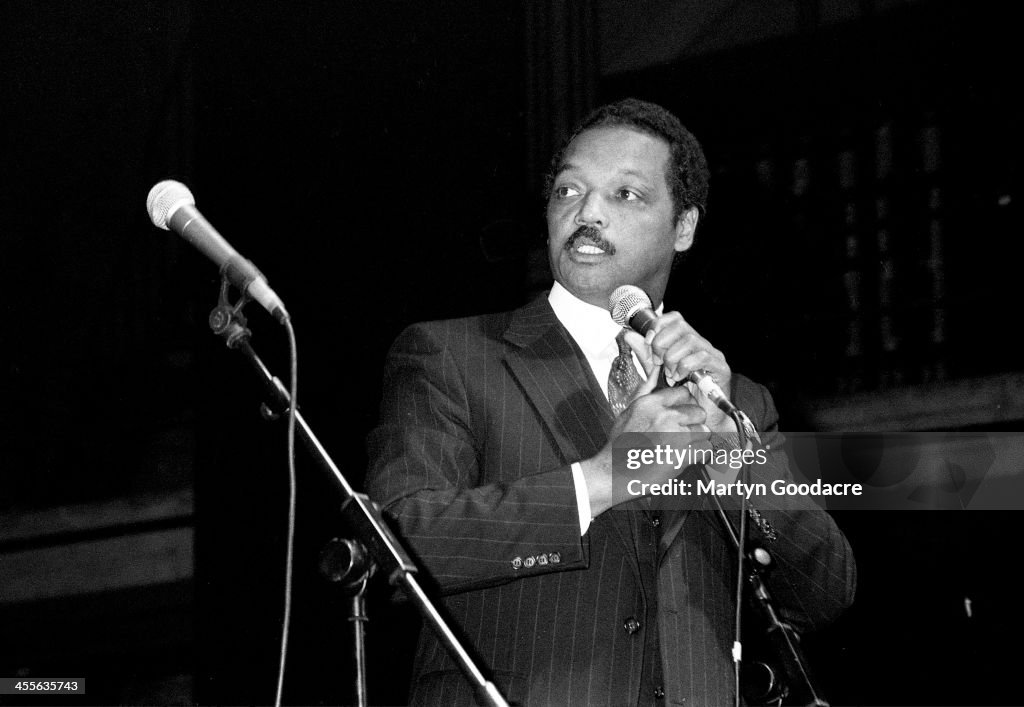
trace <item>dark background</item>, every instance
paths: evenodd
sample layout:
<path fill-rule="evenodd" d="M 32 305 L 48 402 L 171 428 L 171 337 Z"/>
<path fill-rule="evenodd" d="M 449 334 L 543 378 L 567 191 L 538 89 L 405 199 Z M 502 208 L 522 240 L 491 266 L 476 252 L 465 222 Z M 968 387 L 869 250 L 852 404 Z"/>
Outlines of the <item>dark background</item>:
<path fill-rule="evenodd" d="M 209 333 L 205 321 L 219 291 L 215 268 L 175 236 L 152 227 L 143 205 L 153 183 L 171 177 L 189 184 L 205 217 L 264 272 L 287 303 L 298 334 L 301 409 L 344 473 L 358 485 L 366 465 L 363 439 L 374 422 L 387 346 L 409 322 L 512 308 L 547 286 L 540 176 L 550 149 L 575 119 L 602 101 L 633 95 L 666 104 L 702 139 L 714 171 L 710 213 L 667 298 L 743 372 L 769 384 L 791 431 L 817 430 L 821 408 L 922 390 L 928 429 L 1019 430 L 1016 276 L 1020 256 L 1020 109 L 1013 97 L 1019 60 L 1009 15 L 988 3 L 851 3 L 851 16 L 829 22 L 829 3 L 793 2 L 794 28 L 730 43 L 746 3 L 722 3 L 688 18 L 703 27 L 703 40 L 665 60 L 612 63 L 607 59 L 626 6 L 596 1 L 568 10 L 559 3 L 177 3 L 153 2 L 53 6 L 8 2 L 0 20 L 3 332 L 0 486 L 3 645 L 0 675 L 88 677 L 90 703 L 267 703 L 273 700 L 282 602 L 287 486 L 284 427 L 260 419 L 258 390 L 240 358 Z M 858 603 L 835 627 L 806 641 L 833 704 L 1024 704 L 1013 667 L 1020 610 L 1011 583 L 1016 513 L 850 513 L 839 518 L 858 556 Z M 295 604 L 285 701 L 300 705 L 352 702 L 347 601 L 315 575 L 316 554 L 327 539 L 343 532 L 333 483 L 300 452 Z M 79 588 L 65 560 L 105 578 L 109 564 L 82 560 L 105 542 L 181 532 L 192 570 L 151 581 L 103 578 Z M 371 700 L 401 704 L 417 619 L 386 602 L 378 586 L 371 597 Z M 1004 392 L 999 412 L 963 421 L 943 389 L 977 379 Z M 278 376 L 286 378 L 285 337 L 267 315 L 249 306 L 254 344 Z M 844 203 L 855 203 L 864 234 L 890 229 L 888 246 L 866 236 L 852 255 L 839 224 Z M 865 294 L 882 288 L 877 263 L 893 261 L 898 277 L 886 296 L 852 301 L 845 273 L 860 272 Z M 114 499 L 185 499 L 176 511 L 146 516 L 112 507 Z M 926 265 L 929 220 L 941 222 L 942 268 Z M 929 124 L 938 129 L 941 163 L 928 167 L 920 137 Z M 878 129 L 890 130 L 892 172 L 878 176 Z M 853 184 L 835 178 L 835 155 L 846 150 L 858 164 Z M 67 521 L 58 509 L 96 509 L 86 525 Z M 802 159 L 811 176 L 805 189 L 795 189 L 794 166 Z M 894 205 L 885 221 L 873 208 L 880 194 Z M 888 344 L 882 321 L 896 328 L 899 346 Z M 962 608 L 968 594 L 977 609 L 969 621 Z M 934 188 L 942 195 L 939 209 L 926 206 Z M 944 336 L 928 334 L 941 314 Z"/>

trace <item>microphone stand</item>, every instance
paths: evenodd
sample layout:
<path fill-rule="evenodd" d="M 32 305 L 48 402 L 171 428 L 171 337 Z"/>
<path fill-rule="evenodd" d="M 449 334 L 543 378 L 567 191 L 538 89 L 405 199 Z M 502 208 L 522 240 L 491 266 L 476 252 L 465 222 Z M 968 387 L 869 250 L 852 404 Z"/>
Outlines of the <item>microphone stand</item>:
<path fill-rule="evenodd" d="M 509 707 L 507 702 L 493 683 L 486 679 L 420 585 L 415 575 L 417 568 L 385 521 L 379 507 L 364 494 L 357 493 L 330 457 L 298 410 L 294 410 L 296 428 L 317 464 L 334 477 L 344 497 L 341 509 L 342 515 L 368 550 L 376 564 L 387 576 L 390 584 L 401 587 L 429 625 L 437 634 L 474 688 L 479 704 L 497 707 Z M 240 312 L 249 299 L 244 292 L 238 303 L 232 306 L 226 299 L 230 284 L 225 277 L 222 281 L 219 304 L 211 312 L 209 322 L 211 329 L 224 339 L 228 348 L 241 352 L 254 369 L 270 402 L 263 405 L 264 417 L 269 418 L 288 412 L 290 407 L 290 395 L 280 380 L 272 375 L 249 343 L 251 332 L 245 327 L 245 316 Z M 357 693 L 365 695 L 365 686 L 357 684 Z M 356 620 L 357 626 L 361 626 L 362 620 Z M 362 635 L 357 629 L 357 639 Z"/>
<path fill-rule="evenodd" d="M 829 707 L 829 703 L 823 699 L 814 685 L 809 667 L 800 647 L 799 636 L 793 627 L 781 619 L 761 573 L 773 564 L 770 553 L 760 546 L 753 552 L 747 553 L 746 537 L 741 537 L 716 496 L 711 494 L 717 514 L 733 546 L 738 552 L 742 551 L 750 568 L 746 578 L 762 617 L 767 624 L 767 634 L 769 642 L 782 665 L 788 684 L 777 690 L 774 682 L 761 698 L 771 702 L 777 701 L 779 705 L 792 693 L 794 698 L 806 707 Z M 706 466 L 700 465 L 700 472 L 706 484 L 711 481 Z M 742 425 L 737 424 L 740 435 L 744 435 Z M 746 512 L 745 502 L 741 514 Z"/>
<path fill-rule="evenodd" d="M 351 596 L 348 622 L 352 622 L 356 668 L 356 691 L 358 707 L 368 707 L 368 697 L 366 672 L 365 625 L 368 621 L 364 596 L 370 578 L 377 569 L 362 543 L 350 539 L 334 538 L 327 543 L 321 553 L 319 567 L 321 573 L 330 581 L 339 584 L 344 593 Z"/>

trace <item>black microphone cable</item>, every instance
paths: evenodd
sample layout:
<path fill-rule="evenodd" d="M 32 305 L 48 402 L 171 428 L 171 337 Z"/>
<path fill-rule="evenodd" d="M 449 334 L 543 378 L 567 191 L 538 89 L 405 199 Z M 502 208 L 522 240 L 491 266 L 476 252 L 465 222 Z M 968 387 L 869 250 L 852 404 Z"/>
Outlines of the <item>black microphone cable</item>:
<path fill-rule="evenodd" d="M 748 499 L 746 493 L 741 493 L 740 508 L 740 523 L 738 531 L 737 576 L 735 595 L 736 607 L 734 623 L 734 644 L 733 648 L 735 699 L 735 707 L 741 707 L 742 629 L 742 616 L 744 595 L 745 573 L 745 553 L 748 531 L 747 517 L 748 509 Z M 743 423 L 738 412 L 732 412 L 731 416 L 737 428 L 741 450 L 746 450 L 749 440 Z M 749 479 L 749 464 L 745 463 L 741 454 L 741 461 L 742 465 L 737 476 L 741 483 L 747 483 Z"/>
<path fill-rule="evenodd" d="M 284 601 L 280 654 L 275 703 L 275 707 L 281 706 L 293 600 L 292 589 L 296 518 L 297 480 L 295 453 L 295 430 L 297 403 L 297 345 L 295 333 L 289 317 L 284 322 L 288 337 L 289 347 L 290 388 L 289 393 L 290 402 L 287 417 L 287 448 L 289 468 L 289 490 Z"/>

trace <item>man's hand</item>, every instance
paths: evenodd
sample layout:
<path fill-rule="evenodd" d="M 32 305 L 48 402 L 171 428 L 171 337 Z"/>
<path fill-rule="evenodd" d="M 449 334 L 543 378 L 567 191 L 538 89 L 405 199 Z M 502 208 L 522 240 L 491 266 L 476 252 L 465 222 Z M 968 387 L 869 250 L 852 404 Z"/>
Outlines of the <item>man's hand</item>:
<path fill-rule="evenodd" d="M 676 312 L 668 312 L 657 317 L 644 342 L 649 352 L 646 358 L 638 353 L 637 355 L 644 367 L 664 366 L 666 380 L 674 384 L 684 381 L 692 371 L 705 370 L 709 372 L 722 390 L 729 396 L 731 377 L 731 371 L 723 353 L 715 348 Z M 694 390 L 693 384 L 688 384 L 707 415 L 707 425 L 712 431 L 722 434 L 736 434 L 735 422 L 705 396 Z M 639 334 L 635 339 L 627 339 L 635 352 L 638 347 Z"/>
<path fill-rule="evenodd" d="M 706 425 L 706 412 L 698 403 L 687 386 L 678 386 L 655 391 L 660 367 L 656 366 L 648 370 L 648 379 L 636 392 L 630 405 L 617 417 L 606 444 L 596 456 L 579 462 L 586 483 L 592 516 L 596 517 L 614 505 L 612 488 L 613 470 L 613 442 L 619 435 L 631 432 L 646 433 L 687 432 L 706 437 L 711 433 Z M 649 465 L 645 474 L 645 481 L 655 484 L 661 484 L 677 476 L 681 472 L 671 464 L 661 466 Z"/>

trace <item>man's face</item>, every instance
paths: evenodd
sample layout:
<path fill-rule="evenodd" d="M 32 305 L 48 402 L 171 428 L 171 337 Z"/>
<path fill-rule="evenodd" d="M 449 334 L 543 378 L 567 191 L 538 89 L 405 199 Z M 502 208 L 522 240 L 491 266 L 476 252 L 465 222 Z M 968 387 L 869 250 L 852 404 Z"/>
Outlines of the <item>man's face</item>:
<path fill-rule="evenodd" d="M 645 289 L 656 306 L 664 296 L 675 252 L 687 250 L 692 244 L 697 218 L 697 209 L 688 210 L 677 222 L 666 174 L 671 151 L 666 140 L 623 126 L 590 128 L 577 136 L 568 147 L 554 180 L 547 209 L 549 257 L 554 278 L 575 296 L 596 306 L 607 308 L 609 296 L 614 289 L 626 283 Z"/>

